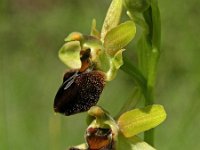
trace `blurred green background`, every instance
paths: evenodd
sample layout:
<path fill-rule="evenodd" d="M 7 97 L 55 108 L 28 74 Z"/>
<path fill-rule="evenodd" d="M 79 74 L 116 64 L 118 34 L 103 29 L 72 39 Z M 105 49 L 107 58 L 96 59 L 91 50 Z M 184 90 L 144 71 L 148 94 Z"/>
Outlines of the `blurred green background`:
<path fill-rule="evenodd" d="M 61 82 L 62 75 L 67 68 L 59 60 L 57 56 L 58 49 L 62 46 L 64 38 L 72 31 L 79 31 L 86 34 L 90 33 L 90 26 L 92 18 L 96 18 L 99 30 L 101 26 L 110 2 L 109 0 L 38 0 L 1 0 L 0 3 L 0 150 L 64 150 L 70 145 L 76 145 L 82 143 L 84 140 L 83 134 L 86 127 L 85 117 L 86 113 L 76 115 L 68 117 L 54 114 L 52 106 L 55 94 Z M 160 150 L 200 150 L 200 116 L 200 56 L 200 15 L 200 0 L 186 0 L 176 1 L 170 0 L 168 1 L 159 1 L 162 19 L 162 53 L 159 65 L 158 81 L 156 93 L 156 102 L 164 105 L 168 114 L 167 120 L 156 129 L 156 147 Z M 109 111 L 113 116 L 118 112 L 122 103 L 126 100 L 131 97 L 133 86 L 132 82 L 128 75 L 120 71 L 116 79 L 107 85 L 103 93 L 99 104 Z M 124 55 L 131 55 L 135 53 L 135 49 L 130 46 Z"/>

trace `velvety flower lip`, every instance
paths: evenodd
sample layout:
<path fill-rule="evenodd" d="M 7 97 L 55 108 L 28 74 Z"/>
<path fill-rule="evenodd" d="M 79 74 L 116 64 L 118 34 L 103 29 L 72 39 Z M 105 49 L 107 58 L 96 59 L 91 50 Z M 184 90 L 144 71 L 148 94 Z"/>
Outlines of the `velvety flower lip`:
<path fill-rule="evenodd" d="M 66 72 L 63 78 L 63 82 L 58 90 L 54 100 L 54 111 L 63 114 L 67 116 L 86 111 L 97 103 L 105 85 L 105 75 L 106 74 L 101 71 L 95 69 L 94 63 L 91 62 L 91 49 L 88 48 L 80 51 L 80 57 L 81 65 L 80 69 L 73 69 Z"/>
<path fill-rule="evenodd" d="M 71 71 L 67 72 L 64 76 L 64 80 L 55 97 L 54 102 L 54 111 L 66 115 L 66 116 L 89 110 L 89 109 L 97 103 L 105 85 L 105 76 L 103 72 L 95 70 L 91 70 L 93 71 L 86 71 L 81 73 L 77 71 Z"/>

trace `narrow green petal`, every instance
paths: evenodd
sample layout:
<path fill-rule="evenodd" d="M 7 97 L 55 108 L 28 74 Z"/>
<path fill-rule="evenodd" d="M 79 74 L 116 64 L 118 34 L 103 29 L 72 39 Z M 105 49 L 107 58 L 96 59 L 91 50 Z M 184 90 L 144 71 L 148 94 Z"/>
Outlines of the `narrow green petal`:
<path fill-rule="evenodd" d="M 81 67 L 80 52 L 81 51 L 80 42 L 78 41 L 70 41 L 72 42 L 65 43 L 61 48 L 59 51 L 58 55 L 61 61 L 70 68 L 77 69 L 79 69 Z"/>
<path fill-rule="evenodd" d="M 155 127 L 161 123 L 166 119 L 166 113 L 162 105 L 151 105 L 144 108 L 131 110 L 131 111 L 126 112 L 119 117 L 118 122 L 119 127 L 121 131 L 125 137 L 131 137 L 138 134 L 139 133 L 150 129 Z"/>
<path fill-rule="evenodd" d="M 93 19 L 92 22 L 91 31 L 90 35 L 96 37 L 96 38 L 100 38 L 100 32 L 97 30 L 96 25 L 96 19 Z"/>
<path fill-rule="evenodd" d="M 136 29 L 135 25 L 133 21 L 125 21 L 127 22 L 123 23 L 112 29 L 106 34 L 104 41 L 104 46 L 106 50 L 107 53 L 112 56 L 119 50 L 123 48 L 132 40 L 135 35 L 136 31 Z"/>
<path fill-rule="evenodd" d="M 112 0 L 112 2 L 109 8 L 104 21 L 101 33 L 101 36 L 102 42 L 107 32 L 113 28 L 117 26 L 120 20 L 122 10 L 122 6 L 123 6 L 122 0 Z"/>

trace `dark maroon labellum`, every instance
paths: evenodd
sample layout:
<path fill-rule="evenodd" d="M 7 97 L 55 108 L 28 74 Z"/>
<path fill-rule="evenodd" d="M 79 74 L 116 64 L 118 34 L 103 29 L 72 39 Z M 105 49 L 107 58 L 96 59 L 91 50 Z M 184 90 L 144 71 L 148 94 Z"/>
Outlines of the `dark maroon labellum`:
<path fill-rule="evenodd" d="M 63 114 L 67 116 L 70 115 L 89 110 L 92 106 L 96 105 L 104 87 L 105 83 L 105 76 L 103 72 L 94 70 L 95 71 L 89 71 L 87 70 L 83 72 L 75 71 L 70 71 L 65 74 L 63 80 L 63 82 L 56 95 L 54 101 L 54 108 L 55 112 L 58 112 Z"/>

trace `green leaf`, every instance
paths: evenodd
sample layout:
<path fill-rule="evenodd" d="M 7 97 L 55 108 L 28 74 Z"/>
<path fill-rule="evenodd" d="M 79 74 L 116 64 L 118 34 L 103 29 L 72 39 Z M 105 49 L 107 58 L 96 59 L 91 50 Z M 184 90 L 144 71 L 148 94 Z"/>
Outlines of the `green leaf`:
<path fill-rule="evenodd" d="M 107 53 L 112 56 L 119 50 L 123 48 L 132 40 L 135 35 L 136 31 L 136 29 L 135 25 L 133 21 L 125 21 L 127 22 L 123 23 L 112 29 L 106 34 L 104 41 L 104 46 L 106 50 Z"/>
<path fill-rule="evenodd" d="M 117 72 L 119 69 L 123 64 L 122 51 L 123 53 L 124 49 L 119 50 L 113 57 L 110 57 L 110 67 L 106 74 L 106 80 L 109 81 L 113 80 L 115 77 L 117 73 Z"/>
<path fill-rule="evenodd" d="M 121 115 L 118 120 L 118 124 L 121 131 L 125 137 L 131 137 L 138 134 L 139 133 L 150 129 L 155 127 L 161 123 L 166 119 L 166 113 L 162 105 L 151 105 L 144 108 L 139 109 L 135 109 L 127 112 Z"/>
<path fill-rule="evenodd" d="M 147 143 L 143 141 L 138 137 L 136 136 L 129 138 L 125 138 L 123 135 L 119 134 L 117 144 L 117 150 L 155 150 L 155 148 L 154 148 Z"/>
<path fill-rule="evenodd" d="M 101 33 L 101 40 L 103 41 L 105 36 L 108 31 L 117 26 L 120 20 L 122 9 L 122 0 L 112 0 L 112 3 L 111 3 L 106 15 L 102 28 Z"/>
<path fill-rule="evenodd" d="M 59 51 L 58 55 L 60 59 L 63 63 L 69 67 L 74 69 L 78 69 L 81 68 L 80 52 L 81 51 L 80 42 L 78 41 L 70 41 L 72 42 L 65 43 L 61 48 Z"/>

